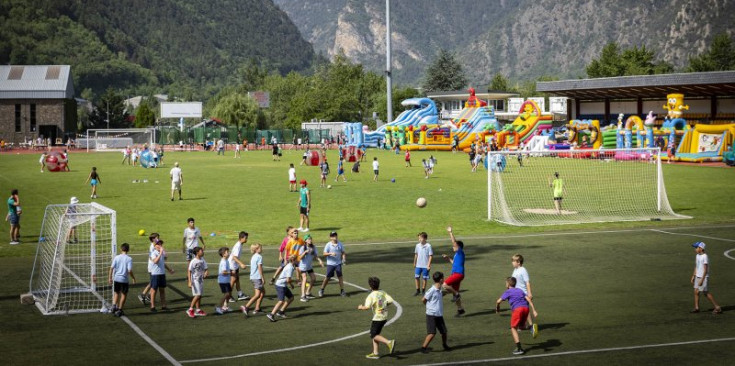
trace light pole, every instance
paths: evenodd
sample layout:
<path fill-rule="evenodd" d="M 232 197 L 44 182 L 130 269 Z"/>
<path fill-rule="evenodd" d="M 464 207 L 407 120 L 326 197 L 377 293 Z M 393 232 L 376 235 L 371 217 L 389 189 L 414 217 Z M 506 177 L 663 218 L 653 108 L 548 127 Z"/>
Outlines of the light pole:
<path fill-rule="evenodd" d="M 107 116 L 106 123 L 107 121 L 107 129 L 109 130 L 110 119 L 109 104 L 109 100 L 106 100 Z"/>

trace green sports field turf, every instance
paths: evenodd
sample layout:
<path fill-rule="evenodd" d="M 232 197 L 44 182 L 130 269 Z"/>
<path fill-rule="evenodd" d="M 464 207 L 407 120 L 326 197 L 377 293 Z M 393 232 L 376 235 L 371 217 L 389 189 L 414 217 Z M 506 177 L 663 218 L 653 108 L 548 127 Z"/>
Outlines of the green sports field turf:
<path fill-rule="evenodd" d="M 351 336 L 368 330 L 370 313 L 355 310 L 367 294 L 355 286 L 347 286 L 350 298 L 339 298 L 336 284 L 329 284 L 326 297 L 306 303 L 294 302 L 287 320 L 271 323 L 261 315 L 244 320 L 240 313 L 189 320 L 184 314 L 190 293 L 184 278 L 183 256 L 173 249 L 169 261 L 176 270 L 168 293 L 172 312 L 150 315 L 135 298 L 141 285 L 132 287 L 127 318 L 176 362 L 213 359 L 210 364 L 356 363 L 385 362 L 404 365 L 513 358 L 507 304 L 499 316 L 493 313 L 493 302 L 503 292 L 503 279 L 512 272 L 510 256 L 518 252 L 525 256 L 538 309 L 541 334 L 535 341 L 528 333 L 521 335 L 530 363 L 589 364 L 603 359 L 610 364 L 652 363 L 657 364 L 721 363 L 733 358 L 735 294 L 728 290 L 735 279 L 735 262 L 724 254 L 735 247 L 735 213 L 730 199 L 733 170 L 673 165 L 664 167 L 669 198 L 675 211 L 695 217 L 691 220 L 530 228 L 516 228 L 486 222 L 485 172 L 471 174 L 464 154 L 439 153 L 435 177 L 424 180 L 421 167 L 403 168 L 403 157 L 380 151 L 381 181 L 373 184 L 369 160 L 358 176 L 347 174 L 348 183 L 331 183 L 333 190 L 319 189 L 317 168 L 296 166 L 298 177 L 307 179 L 314 192 L 312 233 L 321 248 L 330 230 L 338 230 L 349 251 L 344 280 L 364 288 L 369 275 L 380 276 L 383 288 L 399 302 L 403 311 L 389 310 L 395 322 L 385 328 L 384 335 L 398 340 L 397 354 L 377 362 L 363 358 L 370 350 L 368 335 Z M 0 155 L 0 193 L 19 187 L 24 210 L 22 225 L 23 245 L 0 244 L 0 318 L 7 359 L 13 364 L 162 364 L 168 361 L 123 320 L 107 315 L 42 316 L 35 307 L 19 305 L 18 295 L 26 291 L 43 210 L 50 203 L 66 203 L 72 194 L 87 202 L 90 190 L 83 184 L 92 165 L 97 166 L 102 179 L 98 202 L 118 211 L 118 242 L 132 242 L 137 278 L 145 280 L 144 238 L 137 236 L 138 229 L 160 232 L 163 239 L 177 247 L 187 217 L 193 216 L 207 237 L 207 260 L 214 269 L 218 260 L 213 248 L 234 243 L 237 230 L 250 231 L 250 242 L 266 243 L 265 265 L 276 265 L 275 243 L 280 242 L 286 225 L 297 225 L 296 194 L 287 192 L 287 163 L 300 161 L 300 153 L 287 151 L 281 162 L 270 162 L 270 152 L 248 152 L 239 160 L 207 153 L 166 153 L 166 169 L 148 170 L 119 165 L 121 153 L 72 154 L 72 173 L 38 173 L 36 155 Z M 433 342 L 434 352 L 426 356 L 418 351 L 425 332 L 423 306 L 413 294 L 412 259 L 416 232 L 427 231 L 436 254 L 433 269 L 449 273 L 450 266 L 437 255 L 450 252 L 445 227 L 449 222 L 467 246 L 467 274 L 462 295 L 468 314 L 454 319 L 454 305 L 444 298 L 452 353 L 441 352 L 439 339 Z M 721 315 L 687 313 L 692 306 L 691 274 L 695 254 L 690 244 L 698 239 L 707 242 L 712 265 L 711 290 L 726 311 Z M 168 201 L 168 171 L 173 161 L 180 161 L 184 172 L 184 201 Z M 213 277 L 206 282 L 204 304 L 209 313 L 219 295 Z M 413 201 L 423 195 L 430 202 L 426 209 L 417 209 Z M 333 178 L 336 172 L 336 152 L 329 152 Z M 267 310 L 275 303 L 270 298 L 264 301 Z M 420 162 L 423 153 L 415 153 L 413 162 Z M 0 237 L 9 237 L 6 224 Z M 273 287 L 267 287 L 268 297 L 274 295 Z M 703 299 L 702 310 L 711 309 Z"/>

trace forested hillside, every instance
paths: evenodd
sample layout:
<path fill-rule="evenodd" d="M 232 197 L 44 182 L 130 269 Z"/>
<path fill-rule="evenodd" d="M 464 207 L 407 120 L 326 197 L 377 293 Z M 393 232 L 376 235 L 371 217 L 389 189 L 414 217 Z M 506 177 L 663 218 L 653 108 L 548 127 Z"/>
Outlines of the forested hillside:
<path fill-rule="evenodd" d="M 396 81 L 418 85 L 426 67 L 436 56 L 439 48 L 444 48 L 454 53 L 463 65 L 473 85 L 487 84 L 494 74 L 499 72 L 515 80 L 526 80 L 546 76 L 561 78 L 585 77 L 585 66 L 599 54 L 605 44 L 615 41 L 623 47 L 644 46 L 679 71 L 688 64 L 689 58 L 705 51 L 714 35 L 724 32 L 735 36 L 735 0 L 618 0 L 614 1 L 596 0 L 559 1 L 555 0 L 463 0 L 441 1 L 422 0 L 408 1 L 392 0 L 391 5 L 393 75 Z M 382 71 L 385 67 L 385 0 L 274 0 L 276 4 L 289 14 L 306 39 L 314 44 L 315 49 L 333 55 L 342 50 L 352 61 L 361 63 L 371 70 Z"/>
<path fill-rule="evenodd" d="M 72 68 L 77 93 L 89 88 L 86 94 L 98 94 L 109 88 L 144 94 L 164 92 L 186 99 L 201 99 L 212 95 L 224 85 L 234 84 L 241 75 L 239 70 L 252 60 L 266 69 L 282 72 L 308 70 L 315 57 L 312 46 L 304 40 L 290 19 L 269 0 L 210 0 L 204 1 L 182 0 L 94 0 L 0 0 L 0 64 L 70 64 Z"/>

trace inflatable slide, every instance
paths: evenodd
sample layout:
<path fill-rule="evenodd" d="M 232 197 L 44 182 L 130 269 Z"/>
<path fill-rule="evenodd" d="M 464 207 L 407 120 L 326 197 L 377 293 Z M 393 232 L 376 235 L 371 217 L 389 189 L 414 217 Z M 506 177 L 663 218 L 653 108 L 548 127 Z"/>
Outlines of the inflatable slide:
<path fill-rule="evenodd" d="M 536 103 L 531 100 L 527 100 L 521 106 L 518 117 L 510 124 L 506 125 L 503 130 L 496 134 L 496 141 L 499 147 L 517 147 L 521 142 L 525 142 L 535 135 L 537 131 L 552 129 L 552 116 L 543 116 L 541 111 Z"/>
<path fill-rule="evenodd" d="M 696 124 L 693 129 L 687 131 L 681 140 L 677 148 L 676 156 L 676 160 L 692 162 L 723 161 L 723 155 L 733 144 L 733 139 L 735 135 L 735 124 L 710 125 Z"/>

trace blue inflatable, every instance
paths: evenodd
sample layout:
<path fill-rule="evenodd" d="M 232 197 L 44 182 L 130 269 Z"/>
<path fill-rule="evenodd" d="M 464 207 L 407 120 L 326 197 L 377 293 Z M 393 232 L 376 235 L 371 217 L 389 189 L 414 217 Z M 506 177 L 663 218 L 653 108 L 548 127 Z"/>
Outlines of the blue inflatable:
<path fill-rule="evenodd" d="M 494 154 L 489 156 L 484 159 L 484 165 L 486 169 L 490 168 L 493 172 L 502 172 L 506 169 L 507 161 L 505 155 L 498 154 Z"/>
<path fill-rule="evenodd" d="M 157 158 L 154 153 L 150 150 L 146 149 L 141 153 L 139 161 L 140 162 L 140 166 L 144 168 L 156 168 L 157 166 Z"/>

